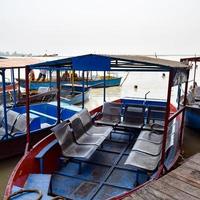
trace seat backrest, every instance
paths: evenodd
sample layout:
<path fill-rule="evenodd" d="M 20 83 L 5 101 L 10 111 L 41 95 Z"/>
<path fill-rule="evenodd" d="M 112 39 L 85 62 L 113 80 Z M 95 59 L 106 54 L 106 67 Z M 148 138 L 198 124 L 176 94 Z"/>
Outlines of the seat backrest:
<path fill-rule="evenodd" d="M 17 132 L 25 132 L 26 130 L 26 116 L 22 114 L 20 115 L 19 116 L 16 121 L 14 125 L 14 128 L 11 134 L 13 134 Z"/>
<path fill-rule="evenodd" d="M 105 119 L 112 120 L 119 120 L 120 122 L 121 116 L 121 104 L 112 102 L 105 102 L 102 109 L 103 118 Z"/>
<path fill-rule="evenodd" d="M 48 87 L 39 87 L 38 89 L 38 93 L 44 93 L 49 91 L 51 89 Z"/>
<path fill-rule="evenodd" d="M 155 122 L 156 121 L 163 121 L 165 120 L 166 108 L 167 107 L 161 106 L 162 107 L 154 106 L 150 106 L 148 109 L 147 123 L 149 123 L 153 121 Z"/>
<path fill-rule="evenodd" d="M 71 129 L 70 128 L 69 123 L 65 121 L 63 121 L 63 122 L 59 124 L 53 128 L 51 129 L 54 133 L 63 152 L 66 151 L 69 146 L 73 143 L 74 143 L 74 141 Z"/>
<path fill-rule="evenodd" d="M 126 122 L 142 123 L 144 123 L 144 119 L 145 107 L 142 105 L 127 105 L 125 108 L 123 121 Z"/>
<path fill-rule="evenodd" d="M 77 140 L 86 132 L 80 119 L 78 115 L 75 115 L 73 116 L 69 119 L 71 128 L 72 128 L 73 134 L 76 140 Z"/>
<path fill-rule="evenodd" d="M 81 110 L 78 114 L 82 123 L 83 126 L 86 131 L 92 126 L 92 119 L 90 114 L 86 108 L 85 108 Z"/>
<path fill-rule="evenodd" d="M 17 119 L 20 114 L 12 110 L 8 110 L 7 113 L 7 120 L 8 130 L 11 131 L 12 131 L 14 125 Z"/>

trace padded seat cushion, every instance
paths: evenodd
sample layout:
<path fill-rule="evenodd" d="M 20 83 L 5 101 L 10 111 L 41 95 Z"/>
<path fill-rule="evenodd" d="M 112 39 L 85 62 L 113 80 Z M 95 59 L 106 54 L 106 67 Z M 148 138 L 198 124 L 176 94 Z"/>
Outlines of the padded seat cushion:
<path fill-rule="evenodd" d="M 87 132 L 88 134 L 97 135 L 103 135 L 105 138 L 109 135 L 113 128 L 109 126 L 93 126 L 95 125 L 91 126 L 91 127 Z"/>
<path fill-rule="evenodd" d="M 139 151 L 155 156 L 160 154 L 162 145 L 160 142 L 160 144 L 156 144 L 146 140 L 137 140 L 132 149 L 132 151 Z"/>
<path fill-rule="evenodd" d="M 160 154 L 157 156 L 153 156 L 142 152 L 136 151 L 131 151 L 131 152 L 128 157 L 125 163 L 125 165 L 132 165 L 142 169 L 145 169 L 150 171 L 154 171 L 157 167 L 161 157 L 161 154 Z"/>
<path fill-rule="evenodd" d="M 159 144 L 162 143 L 163 138 L 163 134 L 158 134 L 152 131 L 144 130 L 142 131 L 141 131 L 138 137 L 138 140 L 145 140 L 149 141 L 153 143 Z"/>

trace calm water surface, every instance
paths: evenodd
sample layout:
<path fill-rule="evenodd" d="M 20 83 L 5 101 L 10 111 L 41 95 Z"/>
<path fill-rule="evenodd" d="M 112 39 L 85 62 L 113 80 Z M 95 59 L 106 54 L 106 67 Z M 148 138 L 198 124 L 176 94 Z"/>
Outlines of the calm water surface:
<path fill-rule="evenodd" d="M 150 98 L 155 98 L 166 99 L 166 94 L 168 81 L 167 80 L 168 75 L 167 72 L 165 78 L 162 77 L 162 73 L 138 73 L 130 74 L 126 73 L 120 74 L 124 77 L 128 76 L 122 86 L 118 87 L 107 88 L 106 91 L 107 101 L 111 101 L 117 99 L 121 97 L 144 97 L 147 92 L 150 91 L 147 97 Z M 185 158 L 196 153 L 196 152 L 200 152 L 200 134 L 193 130 L 186 128 L 185 129 L 184 152 Z M 8 180 L 10 174 L 20 157 L 17 157 L 1 161 L 0 162 L 0 197 L 2 200 L 3 193 Z M 94 108 L 103 103 L 103 89 L 92 89 L 90 99 L 85 105 L 89 110 Z M 175 103 L 176 100 L 175 91 L 177 89 L 173 89 L 172 94 L 172 99 Z M 136 85 L 138 89 L 134 89 Z"/>

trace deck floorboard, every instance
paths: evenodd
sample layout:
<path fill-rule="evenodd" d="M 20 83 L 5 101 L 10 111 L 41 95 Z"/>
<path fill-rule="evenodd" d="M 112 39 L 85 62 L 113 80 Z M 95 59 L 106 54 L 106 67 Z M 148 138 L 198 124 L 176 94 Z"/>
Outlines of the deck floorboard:
<path fill-rule="evenodd" d="M 142 188 L 134 192 L 129 194 L 129 196 L 125 197 L 124 200 L 147 200 L 145 199 L 152 200 L 164 199 L 167 200 L 200 200 L 200 153 L 199 153 L 195 155 L 186 160 L 183 164 L 158 180 L 154 181 L 151 182 Z"/>

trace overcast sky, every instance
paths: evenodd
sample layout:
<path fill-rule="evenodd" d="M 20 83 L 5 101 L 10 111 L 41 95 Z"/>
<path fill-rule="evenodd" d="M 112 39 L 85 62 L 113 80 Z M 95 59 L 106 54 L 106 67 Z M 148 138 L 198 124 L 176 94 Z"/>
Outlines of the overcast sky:
<path fill-rule="evenodd" d="M 60 55 L 73 55 L 89 53 L 103 53 L 144 54 L 179 54 L 200 54 L 200 0 L 70 0 L 0 0 L 0 51 L 4 51 L 40 54 L 49 53 L 57 53 Z"/>

